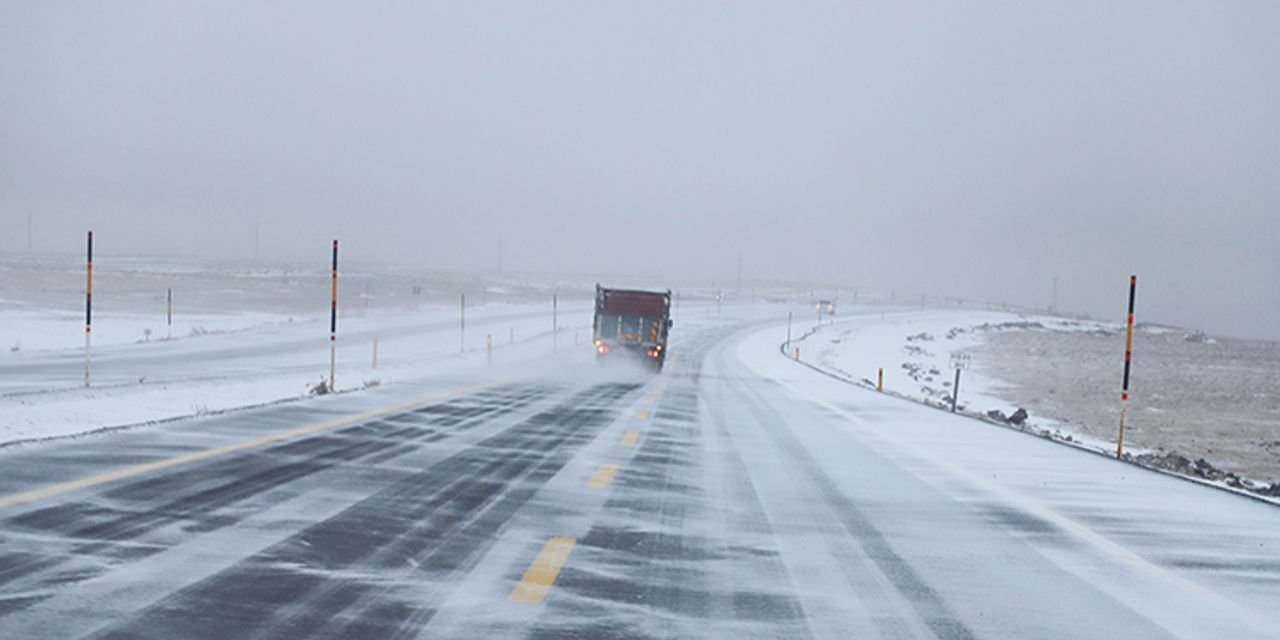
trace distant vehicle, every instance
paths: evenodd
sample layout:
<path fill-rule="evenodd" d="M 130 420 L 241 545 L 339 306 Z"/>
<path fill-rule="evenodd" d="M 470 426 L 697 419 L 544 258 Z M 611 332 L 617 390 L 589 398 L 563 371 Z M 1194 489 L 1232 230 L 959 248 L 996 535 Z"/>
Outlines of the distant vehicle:
<path fill-rule="evenodd" d="M 671 290 L 663 292 L 604 288 L 597 283 L 594 326 L 594 341 L 598 363 L 620 356 L 646 363 L 659 372 L 662 368 L 666 358 L 668 333 L 673 323 L 670 318 Z"/>
<path fill-rule="evenodd" d="M 816 306 L 819 313 L 829 315 L 835 315 L 835 301 L 823 299 L 818 301 Z"/>

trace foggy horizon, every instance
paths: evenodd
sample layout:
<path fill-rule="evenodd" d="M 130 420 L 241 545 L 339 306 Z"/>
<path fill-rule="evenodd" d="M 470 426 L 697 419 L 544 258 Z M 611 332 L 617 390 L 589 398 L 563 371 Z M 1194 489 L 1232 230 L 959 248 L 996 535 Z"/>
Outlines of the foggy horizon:
<path fill-rule="evenodd" d="M 332 238 L 342 241 L 343 259 L 473 271 L 616 274 L 733 284 L 740 254 L 744 281 L 823 282 L 1046 308 L 1058 278 L 1058 308 L 1106 319 L 1122 318 L 1129 274 L 1138 274 L 1137 319 L 1196 328 L 1220 335 L 1280 340 L 1280 124 L 1280 48 L 1272 34 L 1280 6 L 1261 3 L 1084 3 L 1044 5 L 647 4 L 317 5 L 303 3 L 166 5 L 41 3 L 0 5 L 0 74 L 12 92 L 1 101 L 0 252 L 15 256 L 31 251 L 75 254 L 92 228 L 101 255 L 147 254 L 252 259 L 256 232 L 263 261 L 324 261 Z"/>

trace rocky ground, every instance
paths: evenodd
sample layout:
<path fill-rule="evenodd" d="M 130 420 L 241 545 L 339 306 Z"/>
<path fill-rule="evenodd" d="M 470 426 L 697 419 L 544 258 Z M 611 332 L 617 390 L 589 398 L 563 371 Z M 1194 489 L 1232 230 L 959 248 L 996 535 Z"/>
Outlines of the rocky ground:
<path fill-rule="evenodd" d="M 1136 332 L 1125 440 L 1145 464 L 1238 486 L 1245 478 L 1280 490 L 1280 343 L 1226 338 L 1210 338 L 1201 333 L 1153 327 Z M 1124 342 L 1123 331 L 1051 332 L 1029 328 L 1025 330 L 987 332 L 975 356 L 976 365 L 985 374 L 1010 384 L 994 393 L 1009 402 L 1026 408 L 1030 415 L 1059 421 L 1064 430 L 1100 439 L 1114 439 L 1119 421 Z"/>

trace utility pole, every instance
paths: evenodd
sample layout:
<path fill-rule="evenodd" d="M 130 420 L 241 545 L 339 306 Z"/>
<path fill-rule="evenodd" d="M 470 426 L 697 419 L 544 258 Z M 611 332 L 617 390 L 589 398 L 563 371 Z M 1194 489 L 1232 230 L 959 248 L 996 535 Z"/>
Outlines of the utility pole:
<path fill-rule="evenodd" d="M 743 256 L 741 251 L 739 251 L 737 257 L 737 267 L 736 290 L 740 297 L 742 289 L 742 268 Z"/>

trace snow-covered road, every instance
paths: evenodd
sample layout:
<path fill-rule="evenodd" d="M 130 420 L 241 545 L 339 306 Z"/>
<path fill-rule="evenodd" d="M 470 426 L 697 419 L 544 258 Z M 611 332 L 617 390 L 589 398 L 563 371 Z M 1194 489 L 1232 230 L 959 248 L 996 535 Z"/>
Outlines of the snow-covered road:
<path fill-rule="evenodd" d="M 1280 610 L 1280 508 L 1155 473 L 1093 454 L 856 388 L 795 364 L 778 353 L 784 329 L 755 313 L 738 320 L 693 314 L 678 321 L 667 371 L 655 377 L 594 368 L 589 348 L 567 349 L 500 370 L 442 371 L 366 391 L 116 432 L 0 449 L 0 637 L 45 638 L 537 638 L 666 637 L 837 638 L 1277 638 Z"/>

